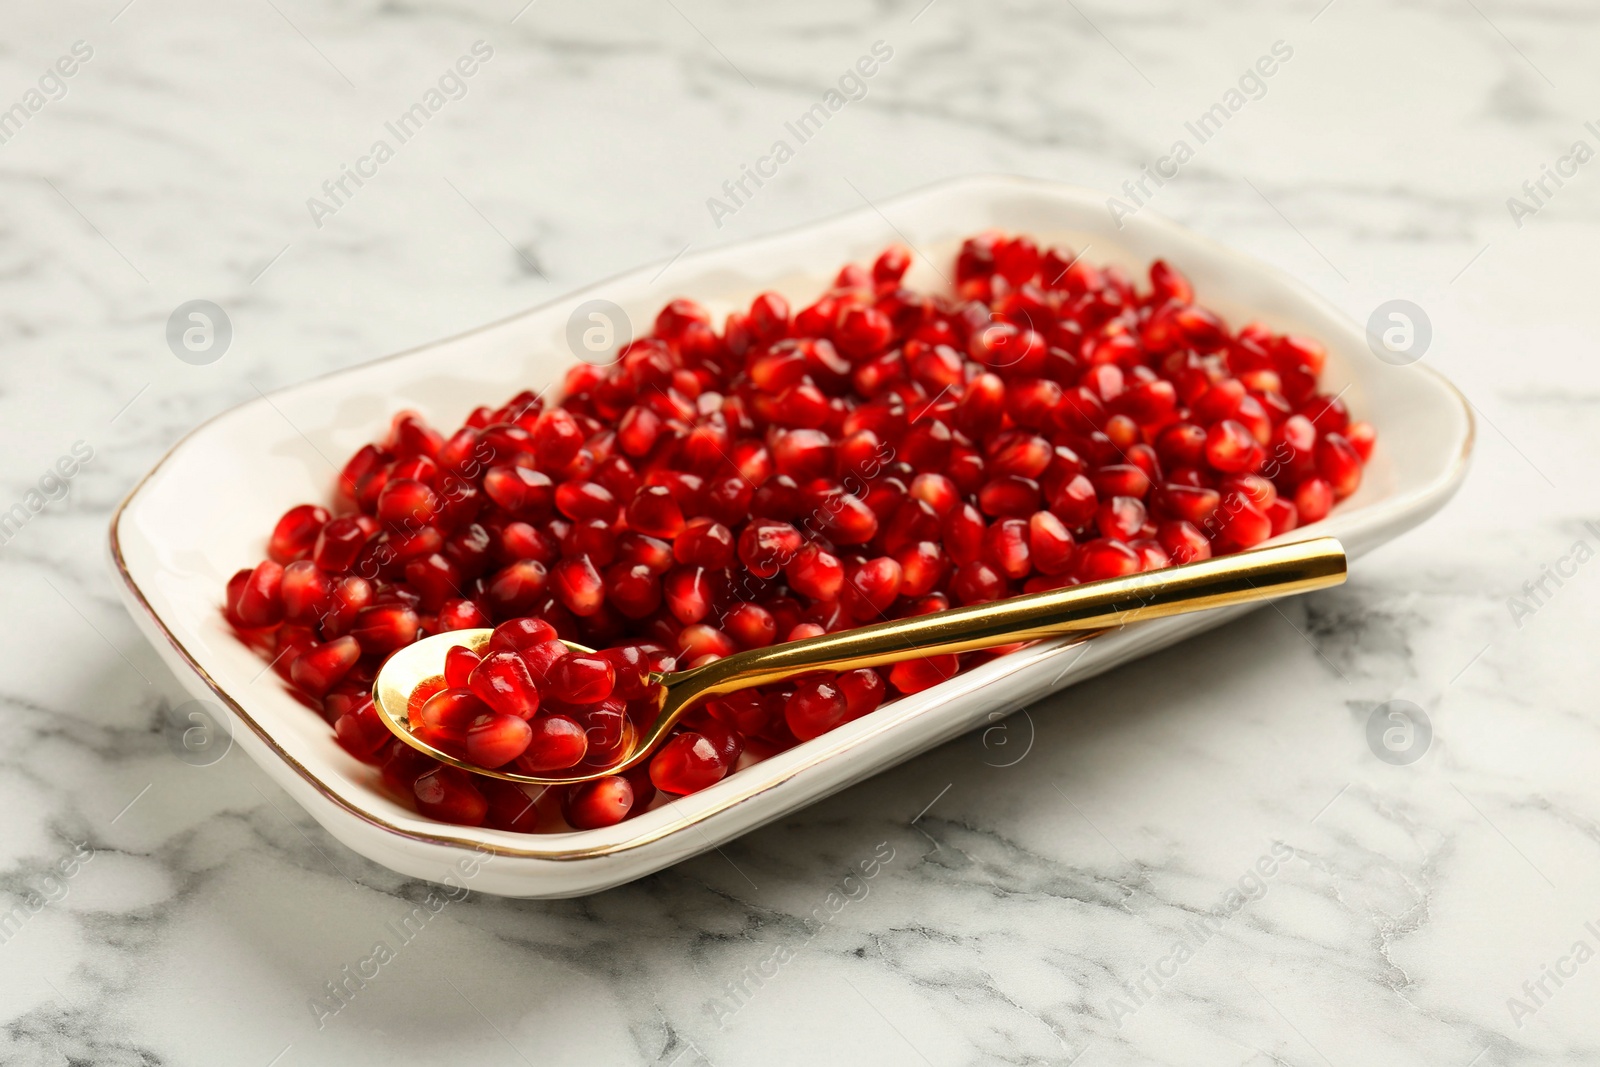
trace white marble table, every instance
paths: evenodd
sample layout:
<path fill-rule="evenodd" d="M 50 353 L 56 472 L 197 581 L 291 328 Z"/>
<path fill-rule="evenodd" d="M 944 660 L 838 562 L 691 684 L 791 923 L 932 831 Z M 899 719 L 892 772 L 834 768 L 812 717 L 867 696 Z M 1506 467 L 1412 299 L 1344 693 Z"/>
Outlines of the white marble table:
<path fill-rule="evenodd" d="M 0 913 L 0 1062 L 26 1064 L 606 1063 L 1569 1064 L 1600 1062 L 1600 793 L 1593 567 L 1581 564 L 1529 615 L 1509 599 L 1595 533 L 1600 363 L 1595 357 L 1600 162 L 1589 162 L 1535 203 L 1520 190 L 1582 139 L 1598 150 L 1600 10 L 1573 0 L 1202 4 L 940 0 L 752 5 L 693 0 L 371 3 L 11 0 L 0 33 L 0 108 L 25 105 L 0 147 L 0 511 L 82 441 L 94 455 L 1 549 Z M 445 909 L 336 1015 L 319 1021 L 309 1004 L 427 891 L 338 846 L 238 753 L 202 769 L 172 758 L 160 722 L 180 692 L 116 602 L 103 557 L 108 514 L 136 477 L 194 423 L 267 389 L 465 329 L 625 268 L 830 214 L 952 174 L 1011 171 L 1115 189 L 1157 159 L 1278 40 L 1293 56 L 1153 200 L 1155 209 L 1300 275 L 1361 320 L 1384 299 L 1416 300 L 1435 326 L 1429 361 L 1454 377 L 1481 412 L 1476 468 L 1457 501 L 1424 527 L 1363 561 L 1349 586 L 1245 621 L 1075 689 L 1013 721 L 1008 748 L 968 737 L 708 856 L 589 900 L 519 903 L 474 895 Z M 877 40 L 894 52 L 855 100 L 719 226 L 705 204 Z M 424 128 L 316 220 L 307 205 L 479 40 L 493 52 Z M 163 337 L 170 311 L 196 297 L 223 305 L 236 332 L 225 358 L 201 367 L 175 360 Z M 1435 735 L 1419 762 L 1390 766 L 1367 748 L 1370 710 L 1396 698 L 1424 707 Z M 874 849 L 893 857 L 834 914 L 827 896 Z M 26 95 L 81 40 L 72 75 Z"/>

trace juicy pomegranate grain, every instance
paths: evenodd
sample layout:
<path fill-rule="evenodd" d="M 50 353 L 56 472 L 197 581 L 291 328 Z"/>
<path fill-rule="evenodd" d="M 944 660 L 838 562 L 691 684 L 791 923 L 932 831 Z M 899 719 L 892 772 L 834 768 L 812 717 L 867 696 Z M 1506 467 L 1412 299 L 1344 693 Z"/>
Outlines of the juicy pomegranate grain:
<path fill-rule="evenodd" d="M 563 813 L 568 823 L 576 829 L 595 829 L 616 824 L 628 816 L 634 804 L 634 792 L 628 779 L 622 776 L 609 776 L 572 787 L 564 800 Z"/>

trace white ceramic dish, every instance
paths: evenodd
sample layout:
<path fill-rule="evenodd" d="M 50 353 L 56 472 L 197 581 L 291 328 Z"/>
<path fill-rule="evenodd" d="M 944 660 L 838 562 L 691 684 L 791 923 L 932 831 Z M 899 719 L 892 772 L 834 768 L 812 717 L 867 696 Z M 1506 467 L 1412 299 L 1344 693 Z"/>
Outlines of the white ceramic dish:
<path fill-rule="evenodd" d="M 136 486 L 112 520 L 111 549 L 120 589 L 135 619 L 189 690 L 228 709 L 235 742 L 341 842 L 379 863 L 413 876 L 440 881 L 481 852 L 493 854 L 472 876 L 473 889 L 521 898 L 574 896 L 618 885 L 711 848 L 1058 689 L 1228 620 L 1238 609 L 1139 624 L 1095 640 L 1090 651 L 1057 641 L 1003 657 L 735 774 L 715 786 L 610 828 L 550 835 L 527 835 L 438 824 L 400 806 L 372 785 L 376 772 L 344 753 L 321 718 L 296 702 L 224 625 L 216 605 L 228 575 L 264 556 L 264 535 L 288 505 L 328 499 L 335 473 L 324 456 L 341 458 L 383 433 L 393 411 L 414 407 L 439 426 L 457 426 L 474 406 L 554 381 L 573 360 L 566 341 L 569 314 L 586 300 L 607 298 L 644 326 L 673 295 L 692 295 L 720 315 L 773 288 L 803 307 L 847 258 L 866 262 L 888 243 L 906 238 L 946 272 L 961 238 L 992 226 L 1089 251 L 1092 262 L 1118 262 L 1140 277 L 1151 258 L 1164 256 L 1189 275 L 1204 301 L 1236 324 L 1251 318 L 1325 340 L 1331 352 L 1324 383 L 1379 428 L 1379 444 L 1360 491 L 1323 522 L 1292 535 L 1337 534 L 1353 557 L 1421 522 L 1444 504 L 1465 476 L 1474 426 L 1465 401 L 1444 378 L 1425 366 L 1393 367 L 1370 354 L 1362 330 L 1322 299 L 1278 272 L 1144 211 L 1118 230 L 1093 191 L 1010 178 L 978 178 L 943 184 L 790 232 L 684 257 L 657 278 L 659 267 L 641 269 L 474 332 L 306 382 L 231 410 L 192 431 Z M 936 288 L 941 280 L 926 262 L 917 262 L 910 280 L 919 287 Z M 249 485 L 246 494 L 216 494 L 217 485 Z"/>

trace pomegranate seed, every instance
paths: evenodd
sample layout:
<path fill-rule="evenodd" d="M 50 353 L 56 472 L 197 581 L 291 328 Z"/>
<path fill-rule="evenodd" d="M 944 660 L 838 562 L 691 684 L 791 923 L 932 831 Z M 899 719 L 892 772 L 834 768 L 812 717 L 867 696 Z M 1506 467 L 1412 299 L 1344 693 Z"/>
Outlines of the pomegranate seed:
<path fill-rule="evenodd" d="M 534 682 L 530 666 L 523 656 L 513 652 L 491 652 L 469 675 L 468 686 L 472 693 L 495 711 L 525 719 L 532 718 L 540 705 L 540 693 Z"/>
<path fill-rule="evenodd" d="M 582 616 L 593 615 L 600 610 L 604 602 L 605 590 L 601 576 L 588 556 L 584 555 L 576 558 L 562 559 L 550 574 L 550 583 L 557 597 L 565 607 L 575 615 Z"/>
<path fill-rule="evenodd" d="M 417 778 L 413 786 L 413 792 L 419 812 L 429 817 L 454 824 L 472 826 L 483 825 L 488 813 L 488 803 L 468 774 L 453 767 L 441 766 Z"/>
<path fill-rule="evenodd" d="M 1319 477 L 1311 477 L 1302 482 L 1295 491 L 1294 502 L 1302 524 L 1313 523 L 1325 518 L 1333 506 L 1335 497 L 1332 484 L 1326 479 Z"/>
<path fill-rule="evenodd" d="M 490 710 L 476 694 L 466 688 L 452 687 L 440 690 L 427 697 L 412 716 L 412 728 L 422 728 L 456 741 L 461 740 L 472 723 L 479 718 L 490 713 Z"/>
<path fill-rule="evenodd" d="M 1210 558 L 1212 554 L 1211 543 L 1195 524 L 1182 520 L 1162 522 L 1158 528 L 1157 540 L 1174 563 L 1182 564 Z"/>
<path fill-rule="evenodd" d="M 550 669 L 545 682 L 551 695 L 570 704 L 586 704 L 597 703 L 609 697 L 615 687 L 616 677 L 612 663 L 603 657 L 575 652 L 556 661 Z"/>
<path fill-rule="evenodd" d="M 360 644 L 365 653 L 380 655 L 390 653 L 415 641 L 420 634 L 420 619 L 416 611 L 404 604 L 382 604 L 366 608 L 357 613 L 349 632 Z"/>
<path fill-rule="evenodd" d="M 524 833 L 531 833 L 537 830 L 540 822 L 536 799 L 528 795 L 518 783 L 482 777 L 478 782 L 478 787 L 487 802 L 486 824 L 496 829 Z"/>
<path fill-rule="evenodd" d="M 518 716 L 499 713 L 490 713 L 476 717 L 465 733 L 465 751 L 469 760 L 481 766 L 495 768 L 502 766 L 519 756 L 528 748 L 532 735 L 532 730 L 526 721 Z"/>
<path fill-rule="evenodd" d="M 1206 459 L 1216 470 L 1228 473 L 1253 471 L 1260 465 L 1262 457 L 1260 445 L 1247 427 L 1232 419 L 1224 419 L 1213 426 L 1208 432 L 1205 451 Z"/>
<path fill-rule="evenodd" d="M 487 652 L 509 651 L 522 652 L 555 642 L 558 636 L 555 626 L 540 618 L 517 618 L 503 623 L 496 627 L 487 645 Z M 566 646 L 560 646 L 563 655 Z"/>
<path fill-rule="evenodd" d="M 626 818 L 634 804 L 634 792 L 628 779 L 622 776 L 608 776 L 571 787 L 564 801 L 563 813 L 568 823 L 578 830 L 595 829 L 616 824 Z"/>
<path fill-rule="evenodd" d="M 771 644 L 777 636 L 777 621 L 770 611 L 756 603 L 742 602 L 730 608 L 722 618 L 721 629 L 744 648 L 764 647 Z"/>
<path fill-rule="evenodd" d="M 1355 447 L 1343 436 L 1337 433 L 1327 433 L 1318 442 L 1315 453 L 1318 472 L 1332 488 L 1336 499 L 1342 499 L 1354 493 L 1359 486 L 1362 474 L 1362 459 Z"/>
<path fill-rule="evenodd" d="M 956 655 L 942 654 L 917 660 L 905 661 L 894 665 L 890 672 L 889 682 L 901 693 L 909 694 L 919 692 L 945 681 L 954 676 L 959 667 Z"/>
<path fill-rule="evenodd" d="M 561 715 L 545 715 L 532 720 L 530 738 L 522 754 L 516 759 L 516 768 L 520 773 L 538 774 L 572 768 L 583 762 L 588 750 L 587 733 L 575 719 Z"/>
<path fill-rule="evenodd" d="M 1080 581 L 1088 582 L 1137 573 L 1140 569 L 1140 558 L 1129 546 L 1120 541 L 1103 537 L 1084 544 L 1079 551 L 1076 575 Z"/>
<path fill-rule="evenodd" d="M 351 754 L 364 761 L 370 761 L 392 736 L 379 717 L 370 696 L 366 696 L 338 717 L 333 726 L 337 742 Z"/>
<path fill-rule="evenodd" d="M 785 708 L 785 719 L 790 730 L 798 740 L 804 741 L 819 736 L 845 721 L 849 714 L 849 706 L 843 691 L 832 681 L 811 680 L 802 682 L 788 699 Z"/>
<path fill-rule="evenodd" d="M 311 559 L 324 573 L 339 574 L 348 571 L 355 562 L 367 540 L 369 535 L 354 518 L 342 517 L 330 521 L 320 528 L 311 552 Z"/>
<path fill-rule="evenodd" d="M 243 626 L 260 627 L 274 625 L 283 619 L 283 609 L 280 596 L 285 569 L 282 565 L 269 560 L 259 564 L 242 584 L 230 606 L 233 615 Z"/>
<path fill-rule="evenodd" d="M 724 777 L 730 767 L 723 754 L 710 738 L 699 732 L 685 731 L 679 733 L 666 742 L 650 761 L 650 777 L 653 784 L 664 793 L 684 795 L 703 789 Z"/>
<path fill-rule="evenodd" d="M 657 485 L 643 487 L 629 502 L 625 511 L 628 524 L 631 529 L 646 535 L 671 540 L 686 530 L 683 512 L 673 494 L 667 487 Z"/>
<path fill-rule="evenodd" d="M 354 667 L 361 654 L 361 646 L 355 638 L 346 636 L 300 653 L 294 659 L 290 669 L 290 677 L 297 686 L 314 696 L 323 696 Z"/>
<path fill-rule="evenodd" d="M 471 673 L 481 661 L 479 654 L 466 646 L 455 646 L 446 651 L 443 677 L 447 685 L 453 688 L 466 688 Z"/>
<path fill-rule="evenodd" d="M 282 564 L 288 564 L 306 557 L 312 550 L 322 529 L 329 521 L 328 510 L 315 505 L 303 504 L 290 509 L 279 519 L 268 543 L 268 556 L 273 561 Z"/>

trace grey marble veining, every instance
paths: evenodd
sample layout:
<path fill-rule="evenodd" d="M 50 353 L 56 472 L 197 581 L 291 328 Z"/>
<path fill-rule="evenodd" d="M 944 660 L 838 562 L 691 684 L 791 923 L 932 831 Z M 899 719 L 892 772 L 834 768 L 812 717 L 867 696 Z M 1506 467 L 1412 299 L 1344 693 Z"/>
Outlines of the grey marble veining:
<path fill-rule="evenodd" d="M 1512 604 L 1600 518 L 1594 478 L 1600 162 L 1589 162 L 1518 224 L 1507 204 L 1600 120 L 1599 11 L 1579 2 L 1046 3 L 954 0 L 761 6 L 686 0 L 347 3 L 74 0 L 6 6 L 0 38 L 0 110 L 18 101 L 80 40 L 94 53 L 0 149 L 0 510 L 23 497 L 80 440 L 94 456 L 0 552 L 0 915 L 0 1061 L 19 1064 L 622 1063 L 1532 1064 L 1600 1062 L 1600 795 L 1593 645 L 1597 564 L 1587 562 L 1530 613 Z M 265 390 L 474 326 L 636 264 L 799 223 L 958 173 L 1013 171 L 1119 190 L 1278 40 L 1295 55 L 1151 207 L 1303 277 L 1359 320 L 1393 296 L 1424 305 L 1436 328 L 1431 361 L 1458 381 L 1482 415 L 1474 475 L 1441 516 L 1362 562 L 1350 585 L 1243 621 L 1083 685 L 710 854 L 596 898 L 561 902 L 449 899 L 405 940 L 393 931 L 431 892 L 338 846 L 236 752 L 206 768 L 173 758 L 161 722 L 181 692 L 118 606 L 102 558 L 108 514 L 133 481 L 194 423 Z M 867 90 L 719 228 L 705 201 L 877 40 L 895 50 Z M 494 54 L 441 113 L 319 228 L 305 203 L 480 39 Z M 211 366 L 181 364 L 163 340 L 171 309 L 199 297 L 228 309 L 234 346 Z M 1428 754 L 1408 767 L 1379 762 L 1365 740 L 1371 709 L 1396 698 L 1425 708 L 1435 731 Z M 382 940 L 393 956 L 334 1013 L 313 1006 Z"/>

